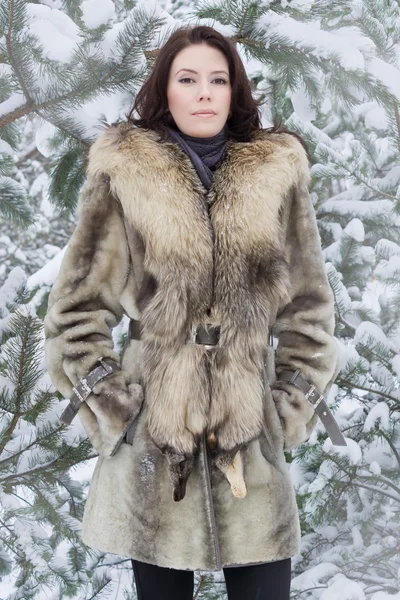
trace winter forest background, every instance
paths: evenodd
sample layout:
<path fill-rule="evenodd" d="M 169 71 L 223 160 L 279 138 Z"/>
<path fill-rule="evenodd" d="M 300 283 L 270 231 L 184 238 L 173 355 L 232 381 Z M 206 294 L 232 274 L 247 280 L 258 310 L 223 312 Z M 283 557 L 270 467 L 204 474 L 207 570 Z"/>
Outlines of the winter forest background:
<path fill-rule="evenodd" d="M 156 51 L 176 28 L 186 23 L 211 25 L 232 38 L 243 60 L 256 98 L 262 98 L 263 127 L 279 122 L 306 138 L 312 159 L 312 197 L 318 219 L 327 271 L 336 301 L 336 337 L 341 350 L 342 369 L 327 399 L 347 440 L 347 448 L 333 447 L 320 422 L 308 442 L 286 456 L 297 492 L 303 532 L 301 553 L 293 559 L 292 599 L 304 600 L 400 600 L 400 43 L 400 0 L 205 0 L 46 0 L 40 1 L 2 0 L 0 4 L 0 555 L 0 600 L 135 599 L 130 560 L 88 549 L 80 540 L 80 523 L 86 493 L 96 456 L 77 418 L 69 428 L 57 420 L 67 402 L 54 389 L 46 373 L 43 354 L 43 321 L 49 291 L 75 223 L 75 206 L 84 178 L 85 156 L 92 141 L 100 132 L 99 123 L 124 119 L 153 62 Z M 225 599 L 223 576 L 196 572 L 196 599 Z M 128 324 L 124 319 L 114 331 L 116 346 L 122 345 Z"/>

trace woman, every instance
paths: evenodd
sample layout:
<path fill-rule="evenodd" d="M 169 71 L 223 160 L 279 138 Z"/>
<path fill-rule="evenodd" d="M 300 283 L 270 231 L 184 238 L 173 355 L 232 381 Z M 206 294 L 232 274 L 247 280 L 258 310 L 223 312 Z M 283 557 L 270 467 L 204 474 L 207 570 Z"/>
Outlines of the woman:
<path fill-rule="evenodd" d="M 208 26 L 178 29 L 160 51 L 150 77 L 139 92 L 135 105 L 140 117 L 106 129 L 91 146 L 87 171 L 88 178 L 79 201 L 78 221 L 49 298 L 49 309 L 45 321 L 47 366 L 57 390 L 72 400 L 61 418 L 68 424 L 78 411 L 93 445 L 99 452 L 83 517 L 83 541 L 92 547 L 131 558 L 140 599 L 192 599 L 194 570 L 224 570 L 230 600 L 289 599 L 291 557 L 300 550 L 300 529 L 295 494 L 283 453 L 307 440 L 321 414 L 331 436 L 340 435 L 320 393 L 327 394 L 338 372 L 338 353 L 334 338 L 333 298 L 325 272 L 314 211 L 308 193 L 310 175 L 305 145 L 296 135 L 263 130 L 243 66 L 232 42 Z M 126 313 L 133 320 L 121 358 L 114 349 L 111 331 Z M 272 328 L 279 340 L 276 352 L 269 344 Z M 198 115 L 200 110 L 212 111 L 210 116 Z"/>

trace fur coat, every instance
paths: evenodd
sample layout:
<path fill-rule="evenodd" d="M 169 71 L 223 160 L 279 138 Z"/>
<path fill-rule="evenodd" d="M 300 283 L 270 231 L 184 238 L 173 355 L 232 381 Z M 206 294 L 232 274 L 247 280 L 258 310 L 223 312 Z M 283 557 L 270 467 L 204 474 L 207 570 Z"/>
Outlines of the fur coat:
<path fill-rule="evenodd" d="M 155 132 L 121 123 L 104 131 L 91 146 L 85 184 L 78 205 L 78 220 L 50 295 L 45 323 L 46 365 L 55 386 L 66 398 L 71 396 L 73 386 L 95 366 L 99 356 L 117 361 L 122 369 L 97 384 L 78 414 L 98 455 L 83 516 L 83 542 L 95 548 L 157 565 L 181 569 L 219 570 L 223 567 L 280 560 L 299 553 L 300 528 L 296 499 L 284 453 L 307 441 L 319 417 L 300 390 L 278 378 L 280 370 L 297 369 L 326 396 L 338 372 L 338 351 L 334 336 L 334 304 L 323 261 L 315 214 L 309 195 L 310 174 L 307 156 L 299 141 L 291 134 L 258 131 L 248 143 L 229 141 L 225 160 L 215 172 L 212 187 L 206 192 L 189 157 L 173 142 L 158 143 Z M 120 356 L 113 346 L 112 330 L 126 316 L 141 320 L 141 340 L 128 340 Z M 213 349 L 187 342 L 192 323 L 221 324 L 220 344 Z M 238 455 L 246 486 L 245 497 L 235 496 L 224 473 L 224 458 Z M 172 490 L 180 459 L 190 465 L 184 497 L 176 503 Z M 128 429 L 133 433 L 132 445 L 124 437 Z M 214 452 L 209 438 L 214 435 Z"/>

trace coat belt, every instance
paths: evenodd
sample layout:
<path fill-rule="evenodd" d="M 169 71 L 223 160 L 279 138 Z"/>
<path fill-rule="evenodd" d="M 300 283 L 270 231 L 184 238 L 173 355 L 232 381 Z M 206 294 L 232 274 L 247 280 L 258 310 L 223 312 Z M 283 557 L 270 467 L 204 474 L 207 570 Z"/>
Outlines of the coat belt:
<path fill-rule="evenodd" d="M 191 328 L 187 343 L 198 344 L 202 344 L 211 348 L 219 345 L 220 337 L 220 325 L 206 324 L 193 324 Z M 129 338 L 140 340 L 141 336 L 140 321 L 131 318 L 129 326 Z"/>

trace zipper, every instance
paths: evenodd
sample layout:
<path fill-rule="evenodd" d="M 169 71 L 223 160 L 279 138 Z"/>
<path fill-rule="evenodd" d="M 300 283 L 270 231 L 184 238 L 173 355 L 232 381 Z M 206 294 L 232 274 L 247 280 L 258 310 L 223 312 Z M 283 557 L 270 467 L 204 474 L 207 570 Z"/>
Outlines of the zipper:
<path fill-rule="evenodd" d="M 218 570 L 222 570 L 221 555 L 218 536 L 211 485 L 210 466 L 205 432 L 203 432 L 202 439 L 202 445 L 206 482 L 206 486 L 211 522 L 211 532 L 213 540 L 216 565 Z M 207 313 L 210 314 L 214 301 L 214 289 L 215 285 L 214 281 L 215 275 L 215 234 L 211 218 L 211 206 L 208 201 L 208 192 L 205 196 L 206 208 L 209 222 L 212 244 L 212 279 L 211 300 Z M 208 357 L 207 356 L 206 362 L 209 390 L 209 400 L 211 403 L 211 382 Z"/>
<path fill-rule="evenodd" d="M 211 293 L 211 298 L 209 307 L 206 313 L 210 314 L 213 306 L 214 301 L 215 275 L 215 233 L 212 222 L 211 217 L 211 205 L 208 200 L 209 193 L 205 193 L 205 200 L 206 208 L 210 230 L 212 243 L 212 270 Z"/>
<path fill-rule="evenodd" d="M 206 482 L 206 486 L 211 522 L 211 530 L 214 546 L 214 550 L 217 569 L 222 570 L 220 549 L 217 528 L 211 485 L 210 466 L 206 438 L 206 432 L 203 430 L 202 439 L 202 446 L 204 459 L 204 463 Z M 211 382 L 209 358 L 207 355 L 205 365 L 207 373 L 209 396 L 209 400 L 211 403 Z"/>
<path fill-rule="evenodd" d="M 212 530 L 212 534 L 214 545 L 214 549 L 217 569 L 220 570 L 222 569 L 221 556 L 218 537 L 215 514 L 212 495 L 211 485 L 210 470 L 209 459 L 207 450 L 206 439 L 205 433 L 203 433 L 202 444 L 203 446 L 204 460 L 206 479 L 206 485 L 209 504 L 211 519 Z"/>

